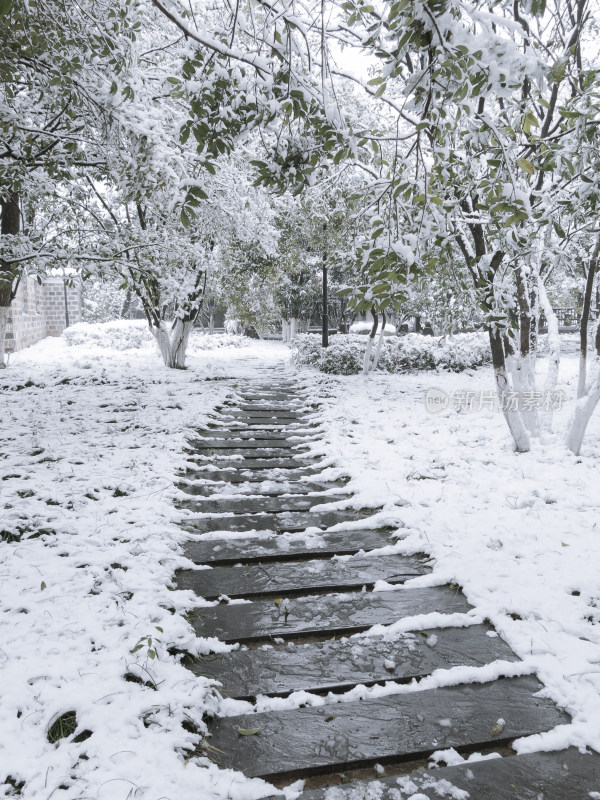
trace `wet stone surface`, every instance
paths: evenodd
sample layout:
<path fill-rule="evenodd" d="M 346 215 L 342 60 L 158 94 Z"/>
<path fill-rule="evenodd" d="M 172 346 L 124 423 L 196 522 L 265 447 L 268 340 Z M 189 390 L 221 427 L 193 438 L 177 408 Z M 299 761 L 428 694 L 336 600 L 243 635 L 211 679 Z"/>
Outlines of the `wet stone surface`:
<path fill-rule="evenodd" d="M 307 450 L 306 445 L 299 441 L 294 441 L 286 439 L 262 438 L 247 439 L 223 438 L 212 438 L 208 437 L 193 439 L 189 441 L 195 452 L 203 453 L 206 450 L 231 450 L 235 453 L 247 454 L 248 451 L 252 456 L 252 451 L 257 450 L 270 450 L 277 451 L 286 450 L 296 451 Z"/>
<path fill-rule="evenodd" d="M 325 495 L 288 497 L 231 497 L 224 499 L 194 500 L 175 500 L 175 506 L 200 513 L 225 513 L 248 514 L 267 512 L 276 513 L 290 511 L 310 511 L 313 507 L 317 507 L 322 504 L 339 502 L 342 498 L 338 496 Z"/>
<path fill-rule="evenodd" d="M 226 481 L 233 484 L 251 482 L 283 480 L 300 480 L 304 478 L 318 477 L 318 472 L 313 466 L 301 467 L 295 461 L 291 467 L 282 468 L 272 467 L 250 469 L 246 466 L 247 460 L 239 463 L 238 468 L 229 464 L 224 467 L 215 468 L 213 464 L 204 469 L 190 469 L 183 473 L 182 477 L 191 480 L 207 480 Z"/>
<path fill-rule="evenodd" d="M 435 612 L 448 613 L 469 611 L 469 607 L 463 595 L 447 587 L 424 588 L 379 592 L 356 592 L 295 598 L 291 601 L 289 614 L 286 618 L 282 605 L 268 599 L 242 604 L 226 604 L 192 610 L 190 620 L 197 634 L 206 637 L 214 636 L 226 642 L 243 642 L 304 634 L 326 633 L 330 636 L 359 632 L 377 624 L 390 624 L 403 617 Z"/>
<path fill-rule="evenodd" d="M 251 700 L 261 695 L 283 696 L 301 690 L 325 695 L 324 705 L 222 718 L 211 723 L 209 742 L 215 762 L 284 785 L 299 777 L 308 777 L 312 786 L 330 786 L 301 794 L 301 800 L 402 800 L 441 797 L 464 800 L 586 800 L 600 790 L 599 756 L 582 756 L 575 751 L 531 756 L 509 756 L 512 739 L 541 732 L 570 720 L 551 701 L 534 696 L 542 686 L 533 675 L 426 690 L 410 682 L 453 667 L 479 667 L 497 661 L 518 661 L 513 651 L 486 625 L 441 628 L 373 637 L 365 633 L 370 627 L 435 612 L 444 615 L 471 610 L 463 594 L 453 587 L 403 588 L 378 592 L 365 590 L 380 580 L 399 584 L 430 569 L 424 560 L 397 554 L 369 555 L 369 551 L 395 542 L 391 531 L 366 529 L 363 522 L 373 511 L 323 511 L 318 507 L 344 498 L 344 483 L 323 481 L 327 461 L 310 455 L 310 442 L 318 439 L 319 406 L 292 381 L 278 379 L 275 383 L 239 385 L 190 444 L 187 471 L 181 474 L 179 507 L 192 512 L 182 525 L 197 537 L 183 546 L 186 557 L 214 569 L 179 571 L 176 586 L 208 598 L 230 597 L 234 602 L 193 609 L 188 616 L 197 634 L 241 646 L 228 653 L 183 660 L 191 672 L 221 681 L 223 695 Z M 462 753 L 500 751 L 505 757 L 426 772 L 422 768 L 432 752 L 452 747 Z M 376 764 L 387 767 L 395 777 L 348 784 L 372 775 Z M 323 529 L 358 521 L 363 529 L 332 531 Z M 346 697 L 338 696 L 360 685 L 371 687 Z M 352 554 L 353 558 L 341 561 L 331 556 Z"/>
<path fill-rule="evenodd" d="M 294 531 L 303 531 L 309 528 L 323 529 L 344 523 L 360 521 L 370 514 L 352 511 L 314 511 L 312 512 L 285 512 L 277 514 L 262 514 L 200 517 L 186 519 L 182 526 L 186 529 L 200 533 L 220 531 L 243 532 L 243 531 L 260 530 L 277 532 Z"/>
<path fill-rule="evenodd" d="M 264 424 L 285 426 L 291 424 L 302 425 L 312 423 L 314 411 L 301 413 L 292 411 L 274 410 L 267 411 L 263 410 L 243 410 L 224 407 L 219 412 L 219 417 L 225 426 L 231 422 L 236 424 L 257 425 Z"/>
<path fill-rule="evenodd" d="M 244 443 L 235 443 L 233 447 L 229 442 L 222 447 L 214 443 L 208 442 L 204 444 L 195 446 L 193 450 L 187 451 L 192 455 L 194 460 L 208 459 L 216 457 L 220 459 L 259 459 L 268 460 L 302 458 L 309 458 L 309 452 L 306 447 L 292 446 L 272 447 L 264 444 Z"/>
<path fill-rule="evenodd" d="M 386 641 L 380 637 L 357 636 L 329 642 L 285 643 L 248 650 L 239 650 L 191 661 L 186 666 L 196 674 L 216 679 L 222 683 L 222 692 L 227 696 L 241 698 L 255 697 L 260 694 L 286 694 L 296 690 L 321 691 L 336 689 L 348 689 L 357 684 L 370 684 L 392 680 L 409 680 L 427 675 L 437 669 L 460 665 L 481 666 L 498 659 L 513 661 L 518 659 L 509 647 L 498 637 L 488 637 L 489 626 L 476 625 L 466 628 L 435 629 L 404 634 L 394 641 Z"/>
<path fill-rule="evenodd" d="M 219 564 L 251 563 L 255 561 L 281 561 L 294 559 L 353 554 L 361 550 L 366 551 L 386 546 L 394 541 L 387 532 L 374 530 L 341 530 L 343 531 L 306 534 L 260 534 L 256 536 L 240 539 L 210 539 L 187 542 L 184 546 L 184 554 L 196 563 Z"/>
<path fill-rule="evenodd" d="M 317 438 L 314 432 L 306 428 L 299 428 L 298 430 L 284 429 L 280 427 L 271 429 L 267 428 L 257 428 L 250 431 L 245 427 L 236 428 L 232 426 L 227 430 L 219 430 L 207 429 L 199 430 L 200 442 L 204 439 L 209 439 L 229 441 L 230 440 L 238 442 L 261 440 L 265 440 L 271 443 L 275 441 L 280 441 L 286 443 L 297 444 L 309 440 L 313 440 Z"/>
<path fill-rule="evenodd" d="M 380 698 L 284 711 L 276 711 L 220 719 L 210 726 L 210 744 L 219 750 L 220 765 L 242 770 L 246 775 L 272 779 L 314 774 L 334 768 L 354 767 L 397 759 L 414 758 L 447 748 L 462 749 L 509 742 L 516 737 L 529 735 L 568 722 L 567 715 L 557 709 L 551 701 L 533 695 L 543 687 L 536 678 L 528 676 L 500 680 L 486 684 L 470 684 L 424 692 L 410 692 Z M 491 733 L 499 718 L 504 719 L 504 728 L 496 735 Z M 254 736 L 241 736 L 238 730 L 261 729 Z"/>
<path fill-rule="evenodd" d="M 408 775 L 303 792 L 297 800 L 402 800 L 418 793 L 428 798 L 468 800 L 587 800 L 593 796 L 592 792 L 600 792 L 600 757 L 597 753 L 582 754 L 574 748 L 559 752 L 530 754 L 500 758 L 421 772 L 413 772 Z M 274 795 L 266 800 L 274 800 L 282 795 Z"/>
<path fill-rule="evenodd" d="M 282 469 L 295 471 L 303 469 L 307 469 L 306 475 L 312 474 L 320 468 L 317 460 L 298 456 L 293 458 L 288 456 L 284 457 L 273 456 L 268 457 L 245 457 L 241 455 L 224 456 L 202 455 L 196 454 L 189 460 L 219 468 L 223 466 L 237 466 L 241 471 L 254 470 L 267 470 Z"/>
<path fill-rule="evenodd" d="M 276 483 L 270 480 L 260 481 L 244 481 L 240 483 L 247 483 L 247 487 L 239 486 L 232 488 L 230 481 L 219 480 L 215 482 L 179 482 L 176 487 L 190 496 L 201 496 L 218 500 L 220 495 L 233 495 L 236 499 L 248 495 L 264 497 L 280 497 L 285 496 L 304 497 L 308 495 L 314 495 L 324 492 L 333 492 L 322 496 L 330 498 L 330 502 L 349 496 L 345 492 L 343 482 L 337 485 L 314 481 L 289 481 L 281 480 Z"/>
<path fill-rule="evenodd" d="M 250 565 L 239 567 L 219 567 L 209 570 L 182 570 L 176 574 L 176 584 L 178 589 L 191 589 L 199 596 L 209 599 L 215 599 L 224 594 L 232 598 L 239 598 L 270 594 L 281 596 L 302 590 L 339 590 L 351 588 L 359 589 L 363 586 L 372 587 L 377 580 L 384 580 L 391 584 L 400 583 L 411 577 L 424 574 L 430 571 L 418 558 L 396 555 L 381 556 L 355 556 L 343 561 L 327 559 L 283 563 Z"/>

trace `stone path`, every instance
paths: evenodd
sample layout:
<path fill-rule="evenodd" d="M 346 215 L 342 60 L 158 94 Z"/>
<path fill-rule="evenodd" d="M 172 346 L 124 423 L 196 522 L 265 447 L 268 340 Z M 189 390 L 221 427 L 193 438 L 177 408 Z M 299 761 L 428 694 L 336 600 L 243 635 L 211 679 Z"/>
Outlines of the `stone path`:
<path fill-rule="evenodd" d="M 600 789 L 600 757 L 569 750 L 551 754 L 515 755 L 510 743 L 516 738 L 542 732 L 570 719 L 549 700 L 536 695 L 543 686 L 532 674 L 471 684 L 465 672 L 453 686 L 407 691 L 407 684 L 441 669 L 480 667 L 498 660 L 514 663 L 518 658 L 487 624 L 419 630 L 392 638 L 360 634 L 377 624 L 388 625 L 408 616 L 467 612 L 470 607 L 458 587 L 402 588 L 404 581 L 431 571 L 425 558 L 392 554 L 371 555 L 372 550 L 394 543 L 390 531 L 360 525 L 373 511 L 331 510 L 327 504 L 349 498 L 343 483 L 323 481 L 318 460 L 308 454 L 306 443 L 319 436 L 314 405 L 283 377 L 274 385 L 249 385 L 218 410 L 211 425 L 190 442 L 190 467 L 178 484 L 188 497 L 179 504 L 191 513 L 184 526 L 193 535 L 185 549 L 190 560 L 208 568 L 178 572 L 177 585 L 221 604 L 199 607 L 189 616 L 198 635 L 241 645 L 230 653 L 185 660 L 189 670 L 221 681 L 223 695 L 254 702 L 257 697 L 285 697 L 298 689 L 326 698 L 322 705 L 226 717 L 210 722 L 210 746 L 216 763 L 268 780 L 281 789 L 300 777 L 306 779 L 302 800 L 403 800 L 410 797 L 485 800 L 570 800 L 593 797 Z M 473 753 L 499 753 L 498 757 L 427 771 L 428 756 L 451 747 L 466 758 Z M 377 580 L 396 587 L 373 592 Z M 240 604 L 226 602 L 237 598 L 252 601 Z M 351 699 L 339 696 L 354 689 Z"/>

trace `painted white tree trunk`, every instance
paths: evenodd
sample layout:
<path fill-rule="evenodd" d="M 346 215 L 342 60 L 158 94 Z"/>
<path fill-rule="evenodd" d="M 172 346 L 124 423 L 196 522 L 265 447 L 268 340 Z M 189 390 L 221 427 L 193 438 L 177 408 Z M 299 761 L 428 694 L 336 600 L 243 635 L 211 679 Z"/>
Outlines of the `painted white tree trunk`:
<path fill-rule="evenodd" d="M 156 340 L 164 362 L 167 367 L 181 369 L 185 368 L 185 360 L 188 341 L 192 326 L 192 322 L 183 322 L 178 319 L 172 325 L 170 330 L 166 322 L 161 321 L 160 327 L 152 326 L 151 331 Z"/>
<path fill-rule="evenodd" d="M 587 393 L 577 401 L 574 415 L 571 421 L 568 434 L 566 440 L 566 445 L 575 455 L 579 455 L 582 443 L 588 423 L 594 410 L 600 399 L 600 361 L 596 359 L 598 366 L 596 371 L 596 375 L 589 388 Z"/>
<path fill-rule="evenodd" d="M 383 345 L 384 339 L 384 326 L 382 326 L 379 335 L 377 346 L 373 360 L 371 371 L 376 371 L 377 367 L 380 357 Z"/>
<path fill-rule="evenodd" d="M 289 342 L 291 337 L 290 336 L 290 322 L 282 317 L 282 338 L 283 342 Z"/>
<path fill-rule="evenodd" d="M 298 333 L 299 324 L 298 318 L 293 317 L 290 321 L 290 332 L 289 336 L 290 340 L 294 339 Z"/>
<path fill-rule="evenodd" d="M 560 363 L 560 350 L 561 352 L 558 319 L 551 305 L 543 282 L 539 279 L 538 286 L 540 303 L 548 324 L 549 361 L 543 391 L 546 399 L 555 391 L 557 383 Z M 546 430 L 551 431 L 553 415 L 552 404 L 548 402 L 547 409 L 541 416 L 543 426 Z"/>
<path fill-rule="evenodd" d="M 373 338 L 369 335 L 368 339 L 364 358 L 363 367 L 363 375 L 368 375 L 371 369 L 371 354 L 373 343 Z"/>
<path fill-rule="evenodd" d="M 540 418 L 540 403 L 537 394 L 536 369 L 537 353 L 531 353 L 520 359 L 521 367 L 521 377 L 522 383 L 521 387 L 522 397 L 521 415 L 525 426 L 529 432 L 531 436 L 539 437 L 541 429 Z"/>
<path fill-rule="evenodd" d="M 6 367 L 5 358 L 5 341 L 8 319 L 10 311 L 10 307 L 2 306 L 4 307 L 0 307 L 0 369 Z"/>
<path fill-rule="evenodd" d="M 520 411 L 511 407 L 510 403 L 503 403 L 503 413 L 518 452 L 528 452 L 530 449 L 530 437 L 522 419 Z M 510 393 L 510 388 L 507 371 L 499 367 L 494 367 L 494 373 L 499 397 L 501 400 Z"/>
<path fill-rule="evenodd" d="M 535 396 L 536 388 L 536 378 L 535 373 L 536 357 L 534 353 L 527 356 L 513 355 L 506 357 L 507 370 L 511 377 L 513 390 L 517 395 L 519 414 L 525 427 L 531 436 L 539 436 L 540 430 L 540 418 L 538 406 L 539 403 Z"/>

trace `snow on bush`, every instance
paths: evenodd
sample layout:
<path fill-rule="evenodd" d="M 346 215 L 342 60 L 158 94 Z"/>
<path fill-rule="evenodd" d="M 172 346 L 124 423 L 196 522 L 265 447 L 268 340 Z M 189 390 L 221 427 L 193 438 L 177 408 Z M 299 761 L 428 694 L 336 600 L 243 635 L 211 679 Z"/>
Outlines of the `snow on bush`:
<path fill-rule="evenodd" d="M 122 351 L 142 348 L 155 344 L 154 339 L 145 320 L 116 320 L 111 322 L 101 323 L 78 323 L 66 329 L 62 335 L 69 346 L 78 346 L 82 345 Z M 247 345 L 249 340 L 245 337 L 240 335 L 220 334 L 208 335 L 199 331 L 193 331 L 189 342 L 189 352 L 219 349 L 225 347 L 242 347 Z"/>
<path fill-rule="evenodd" d="M 393 373 L 442 368 L 454 372 L 458 372 L 488 363 L 491 358 L 487 337 L 479 332 L 439 338 L 414 334 L 385 339 L 377 369 Z M 292 344 L 292 359 L 297 364 L 313 366 L 322 372 L 333 374 L 356 374 L 361 373 L 366 345 L 366 337 L 361 335 L 339 335 L 333 338 L 328 348 L 322 348 L 319 335 L 304 334 L 297 337 Z"/>
<path fill-rule="evenodd" d="M 197 331 L 193 331 L 190 338 L 189 351 L 191 352 L 205 350 L 211 350 L 229 347 L 246 347 L 251 343 L 248 337 L 238 334 L 216 334 L 210 335 Z"/>
<path fill-rule="evenodd" d="M 352 334 L 369 334 L 373 328 L 372 322 L 362 321 L 351 324 L 349 332 Z M 395 334 L 397 331 L 396 327 L 390 323 L 386 323 L 385 328 L 385 334 L 390 335 Z M 381 331 L 381 326 L 379 326 L 377 331 Z"/>
<path fill-rule="evenodd" d="M 146 320 L 117 320 L 112 322 L 100 323 L 78 323 L 66 329 L 62 335 L 69 346 L 77 346 L 84 345 L 116 350 L 140 349 L 154 341 L 147 324 Z"/>

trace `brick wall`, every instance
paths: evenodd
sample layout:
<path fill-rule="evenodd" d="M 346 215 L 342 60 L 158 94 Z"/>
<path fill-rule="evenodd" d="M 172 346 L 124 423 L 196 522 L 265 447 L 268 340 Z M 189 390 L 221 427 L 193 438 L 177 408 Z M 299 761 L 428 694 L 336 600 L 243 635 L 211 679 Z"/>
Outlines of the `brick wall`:
<path fill-rule="evenodd" d="M 14 301 L 11 305 L 11 311 L 8 322 L 5 346 L 8 353 L 28 347 L 46 336 L 59 336 L 66 327 L 64 284 L 62 277 L 48 277 L 40 285 L 36 278 L 24 276 Z M 67 287 L 67 304 L 70 325 L 81 321 L 82 293 L 81 280 L 75 278 L 73 287 Z"/>

